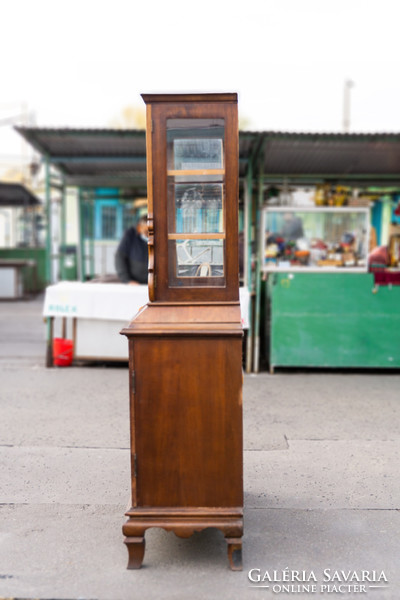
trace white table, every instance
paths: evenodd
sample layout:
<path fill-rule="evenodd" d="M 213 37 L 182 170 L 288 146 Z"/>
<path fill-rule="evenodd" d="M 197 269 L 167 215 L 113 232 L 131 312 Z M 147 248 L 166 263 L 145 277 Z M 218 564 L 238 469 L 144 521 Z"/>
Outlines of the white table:
<path fill-rule="evenodd" d="M 120 283 L 60 282 L 46 288 L 43 315 L 50 320 L 49 342 L 51 346 L 53 337 L 72 337 L 74 344 L 74 358 L 78 360 L 128 360 L 128 345 L 125 337 L 118 335 L 120 330 L 128 325 L 134 316 L 148 301 L 148 285 L 128 285 Z M 242 324 L 245 329 L 249 327 L 249 293 L 247 288 L 240 288 L 240 298 L 242 318 Z M 58 325 L 59 335 L 55 335 Z"/>

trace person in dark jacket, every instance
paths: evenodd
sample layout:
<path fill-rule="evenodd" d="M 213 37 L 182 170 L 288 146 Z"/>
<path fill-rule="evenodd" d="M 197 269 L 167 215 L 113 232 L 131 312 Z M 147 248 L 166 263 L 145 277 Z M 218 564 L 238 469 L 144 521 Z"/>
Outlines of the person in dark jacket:
<path fill-rule="evenodd" d="M 135 227 L 130 227 L 124 234 L 117 249 L 115 257 L 115 265 L 118 276 L 121 282 L 132 284 L 146 284 L 148 279 L 148 251 L 147 242 L 148 230 L 146 217 L 141 217 Z"/>

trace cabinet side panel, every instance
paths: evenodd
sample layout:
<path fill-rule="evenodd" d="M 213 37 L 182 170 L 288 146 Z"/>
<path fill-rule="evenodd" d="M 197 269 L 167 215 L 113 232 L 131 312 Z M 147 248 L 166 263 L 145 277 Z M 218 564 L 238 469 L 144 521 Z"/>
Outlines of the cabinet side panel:
<path fill-rule="evenodd" d="M 155 338 L 135 339 L 136 394 L 135 403 L 137 469 L 137 506 L 224 507 L 242 506 L 243 501 L 242 462 L 242 393 L 241 340 L 237 338 Z"/>
<path fill-rule="evenodd" d="M 147 174 L 147 190 L 148 212 L 149 239 L 148 242 L 148 282 L 149 298 L 151 302 L 155 299 L 154 263 L 154 225 L 153 202 L 153 150 L 152 137 L 153 133 L 152 106 L 147 104 L 146 111 L 146 152 Z"/>
<path fill-rule="evenodd" d="M 129 338 L 129 387 L 130 409 L 130 436 L 131 458 L 131 493 L 132 505 L 133 507 L 137 506 L 137 497 L 136 474 L 135 472 L 136 468 L 136 444 L 135 425 L 136 421 L 135 414 L 135 376 L 134 353 L 134 341 Z"/>

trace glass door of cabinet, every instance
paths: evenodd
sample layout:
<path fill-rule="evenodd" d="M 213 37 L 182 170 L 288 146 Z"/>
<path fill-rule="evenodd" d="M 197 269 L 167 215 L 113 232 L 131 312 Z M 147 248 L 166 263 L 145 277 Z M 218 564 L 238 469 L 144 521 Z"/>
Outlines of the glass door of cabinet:
<path fill-rule="evenodd" d="M 225 216 L 225 184 L 224 119 L 167 119 L 167 192 L 168 214 L 168 278 L 170 287 L 204 287 L 225 285 L 225 235 L 226 231 Z"/>

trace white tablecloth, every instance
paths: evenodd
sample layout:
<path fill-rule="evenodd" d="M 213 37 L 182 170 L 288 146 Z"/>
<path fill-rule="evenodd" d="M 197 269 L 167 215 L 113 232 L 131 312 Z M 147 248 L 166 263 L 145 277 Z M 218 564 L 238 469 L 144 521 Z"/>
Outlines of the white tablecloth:
<path fill-rule="evenodd" d="M 148 285 L 128 285 L 120 283 L 94 283 L 72 282 L 60 282 L 46 288 L 45 299 L 43 313 L 44 317 L 73 317 L 89 319 L 101 319 L 130 322 L 133 317 L 148 301 Z M 240 297 L 242 324 L 246 330 L 249 326 L 249 293 L 247 288 L 240 288 Z"/>

